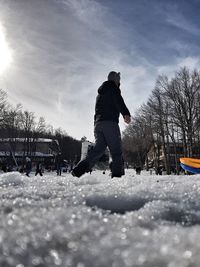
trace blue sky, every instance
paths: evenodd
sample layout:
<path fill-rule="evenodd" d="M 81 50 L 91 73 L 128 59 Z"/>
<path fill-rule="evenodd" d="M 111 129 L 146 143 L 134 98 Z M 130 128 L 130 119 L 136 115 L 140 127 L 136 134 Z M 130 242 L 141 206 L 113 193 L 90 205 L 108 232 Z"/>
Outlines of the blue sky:
<path fill-rule="evenodd" d="M 200 1 L 194 0 L 165 1 L 161 0 L 104 0 L 98 1 L 82 0 L 0 0 L 0 57 L 5 56 L 1 40 L 2 33 L 12 59 L 5 70 L 0 72 L 0 88 L 7 91 L 10 102 L 14 105 L 21 103 L 27 110 L 34 111 L 37 116 L 44 116 L 47 122 L 57 128 L 61 127 L 70 135 L 77 138 L 84 136 L 93 141 L 93 121 L 95 100 L 97 89 L 106 78 L 110 70 L 120 71 L 122 77 L 121 88 L 124 99 L 133 116 L 136 109 L 146 101 L 152 90 L 159 74 L 166 74 L 170 76 L 183 65 L 192 69 L 200 67 L 200 18 L 199 14 L 200 6 Z M 125 126 L 121 119 L 120 125 L 123 130 Z"/>

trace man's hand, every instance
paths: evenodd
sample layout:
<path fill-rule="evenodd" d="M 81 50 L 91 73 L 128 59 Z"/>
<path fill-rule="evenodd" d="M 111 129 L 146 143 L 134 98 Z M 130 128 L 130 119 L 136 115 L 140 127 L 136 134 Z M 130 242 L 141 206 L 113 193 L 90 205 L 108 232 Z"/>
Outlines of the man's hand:
<path fill-rule="evenodd" d="M 129 115 L 125 115 L 124 118 L 124 122 L 128 124 L 131 122 L 131 117 Z"/>

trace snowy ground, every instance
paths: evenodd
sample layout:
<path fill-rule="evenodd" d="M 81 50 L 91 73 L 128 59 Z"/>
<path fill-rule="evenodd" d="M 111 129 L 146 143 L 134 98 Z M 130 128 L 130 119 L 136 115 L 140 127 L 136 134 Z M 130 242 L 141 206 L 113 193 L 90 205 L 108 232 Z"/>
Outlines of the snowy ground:
<path fill-rule="evenodd" d="M 200 267 L 200 175 L 186 176 L 151 176 L 144 173 L 137 177 L 134 170 L 128 170 L 125 177 L 121 179 L 110 179 L 108 173 L 104 175 L 98 171 L 79 179 L 68 174 L 58 177 L 53 174 L 46 174 L 42 177 L 26 177 L 16 173 L 0 174 L 0 204 L 1 208 L 0 229 L 0 267 L 10 266 L 21 267 L 41 267 L 62 266 L 93 267 L 100 266 L 111 267 L 138 266 L 153 267 Z"/>

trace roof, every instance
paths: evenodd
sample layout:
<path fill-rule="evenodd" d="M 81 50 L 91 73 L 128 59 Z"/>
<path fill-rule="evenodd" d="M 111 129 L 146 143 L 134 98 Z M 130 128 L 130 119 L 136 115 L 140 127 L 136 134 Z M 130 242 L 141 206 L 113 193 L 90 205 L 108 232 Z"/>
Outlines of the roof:
<path fill-rule="evenodd" d="M 24 142 L 28 139 L 24 138 L 0 138 L 0 142 L 17 142 L 15 141 L 20 142 Z M 51 143 L 55 140 L 52 139 L 40 138 L 35 139 L 31 138 L 30 139 L 29 138 L 30 142 L 34 142 L 32 141 L 39 143 Z"/>
<path fill-rule="evenodd" d="M 41 157 L 53 157 L 54 155 L 49 153 L 49 154 L 44 153 L 40 152 L 35 152 L 31 155 L 29 155 L 29 157 L 31 156 L 36 157 L 34 156 Z M 10 156 L 11 152 L 9 151 L 0 151 L 0 157 L 5 156 Z M 15 157 L 17 157 L 28 156 L 25 154 L 24 156 L 24 152 L 16 152 L 14 153 Z"/>

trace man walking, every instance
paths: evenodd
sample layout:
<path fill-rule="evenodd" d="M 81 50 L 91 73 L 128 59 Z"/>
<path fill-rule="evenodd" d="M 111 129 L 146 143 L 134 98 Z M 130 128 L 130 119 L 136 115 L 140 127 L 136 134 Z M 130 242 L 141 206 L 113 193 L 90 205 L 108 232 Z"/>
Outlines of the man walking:
<path fill-rule="evenodd" d="M 32 167 L 32 163 L 30 158 L 28 157 L 26 157 L 26 166 L 25 164 L 26 176 L 30 177 L 29 176 L 29 175 L 31 171 Z"/>
<path fill-rule="evenodd" d="M 39 161 L 36 166 L 36 169 L 35 176 L 37 176 L 37 174 L 40 174 L 40 176 L 43 176 L 42 171 L 42 165 Z"/>
<path fill-rule="evenodd" d="M 56 157 L 56 166 L 57 176 L 61 176 L 62 170 L 62 161 L 63 163 L 61 152 L 59 152 Z"/>
<path fill-rule="evenodd" d="M 129 124 L 131 120 L 131 116 L 129 111 L 125 104 L 123 99 L 121 95 L 120 84 L 120 73 L 113 71 L 108 74 L 108 80 L 103 83 L 98 90 L 98 94 L 96 100 L 94 122 L 94 128 L 95 144 L 92 150 L 88 153 L 86 157 L 76 165 L 72 172 L 73 176 L 79 177 L 85 173 L 85 172 L 89 172 L 108 147 L 112 158 L 112 166 L 111 170 L 112 174 L 112 178 L 115 177 L 120 177 L 124 174 L 123 171 L 123 161 L 122 154 L 121 135 L 118 123 L 119 123 L 119 118 L 120 112 L 124 119 L 125 123 Z"/>

